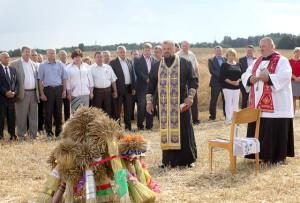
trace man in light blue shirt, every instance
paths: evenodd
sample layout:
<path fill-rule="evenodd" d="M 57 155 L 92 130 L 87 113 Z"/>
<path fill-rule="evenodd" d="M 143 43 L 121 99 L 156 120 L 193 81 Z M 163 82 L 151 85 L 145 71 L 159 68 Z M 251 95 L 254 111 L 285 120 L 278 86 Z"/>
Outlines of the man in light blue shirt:
<path fill-rule="evenodd" d="M 48 137 L 53 137 L 52 126 L 52 115 L 54 115 L 54 121 L 56 125 L 55 134 L 57 138 L 62 130 L 62 102 L 65 97 L 66 99 L 66 85 L 67 73 L 63 65 L 60 61 L 55 61 L 56 53 L 55 49 L 48 49 L 47 54 L 48 60 L 47 60 L 40 64 L 38 74 L 39 86 L 40 94 L 40 98 L 44 103 L 45 125 L 46 132 Z"/>

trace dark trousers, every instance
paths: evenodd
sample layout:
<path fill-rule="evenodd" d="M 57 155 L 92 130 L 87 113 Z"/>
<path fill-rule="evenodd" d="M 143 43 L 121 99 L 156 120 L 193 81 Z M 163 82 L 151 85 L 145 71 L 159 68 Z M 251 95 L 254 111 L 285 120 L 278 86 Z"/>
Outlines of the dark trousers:
<path fill-rule="evenodd" d="M 210 114 L 210 119 L 216 119 L 216 109 L 217 101 L 220 93 L 220 91 L 222 95 L 223 107 L 223 112 L 224 116 L 226 116 L 225 113 L 225 102 L 224 97 L 221 86 L 213 86 L 215 87 L 211 87 L 211 97 L 209 110 Z"/>
<path fill-rule="evenodd" d="M 147 129 L 151 129 L 153 126 L 153 115 L 151 115 L 147 112 L 146 111 L 146 92 L 142 92 L 144 91 L 140 92 L 137 92 L 138 105 L 138 109 L 137 113 L 138 113 L 137 127 L 140 128 L 144 128 L 143 122 L 146 116 L 146 127 Z"/>
<path fill-rule="evenodd" d="M 55 128 L 55 135 L 58 136 L 62 130 L 62 90 L 63 90 L 62 86 L 58 86 L 54 88 L 52 87 L 45 87 L 44 90 L 45 96 L 47 97 L 47 101 L 44 101 L 44 108 L 45 124 L 45 128 L 48 136 L 52 136 L 53 135 L 52 128 L 52 114 L 54 118 Z"/>
<path fill-rule="evenodd" d="M 137 104 L 138 106 L 137 94 L 133 95 L 132 96 L 132 109 L 131 120 L 134 120 L 135 104 Z"/>
<path fill-rule="evenodd" d="M 107 87 L 109 88 L 103 89 L 94 88 L 93 92 L 94 96 L 92 102 L 94 107 L 96 107 L 103 110 L 110 116 L 111 114 L 111 87 Z"/>
<path fill-rule="evenodd" d="M 42 131 L 44 127 L 45 120 L 44 116 L 43 101 L 40 100 L 39 104 L 38 102 L 38 131 Z"/>
<path fill-rule="evenodd" d="M 199 121 L 198 118 L 198 96 L 196 91 L 196 94 L 193 100 L 193 105 L 191 106 L 192 116 L 192 120 L 193 122 L 198 121 Z"/>
<path fill-rule="evenodd" d="M 64 100 L 63 98 L 64 112 L 64 121 L 66 122 L 70 117 L 70 102 L 66 97 Z"/>
<path fill-rule="evenodd" d="M 242 109 L 247 108 L 248 107 L 248 103 L 249 93 L 247 93 L 244 87 L 241 87 L 242 97 Z"/>
<path fill-rule="evenodd" d="M 7 102 L 5 103 L 0 103 L 0 138 L 2 138 L 4 137 L 3 130 L 4 130 L 5 116 L 7 119 L 8 133 L 9 133 L 11 137 L 15 137 L 15 103 L 13 102 Z"/>
<path fill-rule="evenodd" d="M 119 123 L 121 123 L 120 119 L 120 115 L 122 106 L 123 103 L 124 109 L 124 118 L 125 128 L 127 129 L 131 129 L 131 122 L 132 104 L 132 95 L 128 92 L 132 89 L 130 87 L 126 86 L 125 90 L 126 90 L 124 94 L 122 95 L 118 95 L 118 97 L 117 99 L 113 99 L 114 101 L 114 117 L 112 117 L 116 120 L 119 120 Z"/>

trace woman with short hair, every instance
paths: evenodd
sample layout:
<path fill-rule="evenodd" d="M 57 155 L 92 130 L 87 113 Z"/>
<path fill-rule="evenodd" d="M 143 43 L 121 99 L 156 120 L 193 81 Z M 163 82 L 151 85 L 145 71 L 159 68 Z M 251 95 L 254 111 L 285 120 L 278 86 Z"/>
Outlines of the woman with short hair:
<path fill-rule="evenodd" d="M 234 49 L 230 48 L 226 51 L 227 62 L 222 63 L 220 70 L 220 81 L 222 88 L 222 89 L 224 96 L 225 102 L 226 124 L 230 124 L 232 123 L 233 111 L 238 111 L 239 96 L 240 92 L 241 70 L 241 65 L 234 60 L 237 58 L 237 53 Z"/>
<path fill-rule="evenodd" d="M 294 115 L 295 114 L 296 106 L 296 101 L 298 97 L 299 102 L 300 92 L 300 56 L 300 47 L 296 47 L 294 50 L 294 56 L 293 58 L 289 60 L 292 70 L 292 76 L 291 80 L 293 97 Z M 300 107 L 300 102 L 299 105 Z"/>
<path fill-rule="evenodd" d="M 71 103 L 71 112 L 74 113 L 81 105 L 89 107 L 89 99 L 93 99 L 93 90 L 94 84 L 92 76 L 91 70 L 87 64 L 82 61 L 83 54 L 81 50 L 79 49 L 75 49 L 71 55 L 72 60 L 73 58 L 73 63 L 69 64 L 66 68 L 68 75 L 68 77 L 66 85 L 68 94 L 68 98 Z"/>

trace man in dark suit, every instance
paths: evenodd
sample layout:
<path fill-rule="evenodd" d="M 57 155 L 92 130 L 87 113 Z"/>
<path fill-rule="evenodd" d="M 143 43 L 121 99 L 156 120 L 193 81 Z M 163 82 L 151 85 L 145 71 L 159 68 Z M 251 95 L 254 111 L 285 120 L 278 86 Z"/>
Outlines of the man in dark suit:
<path fill-rule="evenodd" d="M 120 122 L 120 116 L 122 105 L 123 103 L 124 111 L 124 117 L 125 129 L 131 131 L 133 131 L 131 127 L 132 100 L 132 95 L 135 95 L 136 92 L 135 89 L 134 74 L 131 61 L 129 61 L 131 60 L 126 58 L 126 48 L 123 46 L 118 46 L 117 51 L 118 57 L 111 61 L 109 65 L 111 66 L 115 73 L 118 79 L 116 80 L 117 88 L 117 98 L 113 100 L 114 104 L 114 119 L 119 120 L 119 124 Z"/>
<path fill-rule="evenodd" d="M 15 129 L 15 109 L 16 95 L 18 92 L 19 87 L 17 78 L 17 74 L 16 70 L 12 67 L 8 66 L 9 62 L 9 54 L 3 51 L 0 55 L 0 88 L 1 92 L 0 93 L 0 139 L 4 139 L 3 131 L 4 129 L 4 121 L 6 116 L 7 120 L 8 131 L 10 135 L 10 140 L 16 140 Z"/>
<path fill-rule="evenodd" d="M 220 81 L 220 68 L 222 63 L 227 61 L 228 60 L 224 57 L 222 57 L 222 48 L 221 46 L 217 46 L 214 48 L 215 54 L 216 55 L 212 58 L 208 59 L 209 70 L 211 74 L 211 79 L 209 85 L 211 88 L 211 95 L 210 106 L 209 110 L 210 114 L 209 120 L 215 120 L 216 118 L 216 107 L 217 101 L 220 93 L 220 91 L 222 95 L 223 107 L 223 113 L 225 117 L 225 104 L 224 97 L 221 86 Z"/>
<path fill-rule="evenodd" d="M 252 65 L 253 61 L 258 58 L 253 56 L 254 54 L 254 46 L 252 45 L 248 45 L 246 48 L 246 56 L 243 57 L 239 59 L 239 63 L 241 64 L 242 70 L 242 74 L 246 72 L 247 68 L 251 65 Z M 247 93 L 244 87 L 241 82 L 240 89 L 242 93 L 242 109 L 247 108 L 248 104 L 249 93 Z"/>
<path fill-rule="evenodd" d="M 153 116 L 146 112 L 146 92 L 147 86 L 149 82 L 149 75 L 151 68 L 151 67 L 157 60 L 152 56 L 151 55 L 152 45 L 149 43 L 144 43 L 143 48 L 143 54 L 135 59 L 134 61 L 135 67 L 135 72 L 137 76 L 137 85 L 136 89 L 138 102 L 138 117 L 137 126 L 139 130 L 144 130 L 144 126 L 143 124 L 145 116 L 146 118 L 146 129 L 148 130 L 152 130 L 153 124 Z"/>

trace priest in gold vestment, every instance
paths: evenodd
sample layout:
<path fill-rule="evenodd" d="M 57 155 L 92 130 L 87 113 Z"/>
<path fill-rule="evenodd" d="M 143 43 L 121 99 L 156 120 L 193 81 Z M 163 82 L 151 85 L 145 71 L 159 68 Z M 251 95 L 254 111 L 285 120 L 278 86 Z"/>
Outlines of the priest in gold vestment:
<path fill-rule="evenodd" d="M 197 156 L 197 152 L 193 128 L 191 120 L 191 112 L 189 108 L 192 106 L 194 97 L 198 86 L 198 79 L 191 62 L 175 54 L 175 46 L 174 42 L 170 40 L 167 40 L 162 43 L 163 55 L 164 57 L 159 61 L 155 63 L 151 69 L 149 76 L 149 83 L 147 89 L 147 112 L 151 114 L 153 111 L 153 96 L 155 93 L 157 87 L 158 91 L 158 109 L 160 128 L 160 136 L 161 148 L 163 152 L 162 163 L 159 167 L 163 168 L 167 166 L 175 167 L 178 166 L 183 166 L 194 167 Z M 180 109 L 185 105 L 186 111 Z"/>

